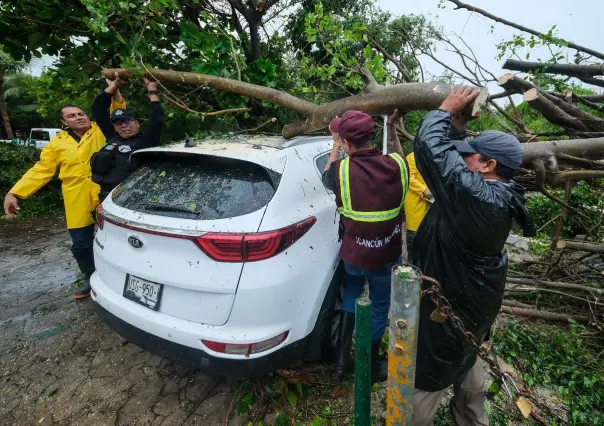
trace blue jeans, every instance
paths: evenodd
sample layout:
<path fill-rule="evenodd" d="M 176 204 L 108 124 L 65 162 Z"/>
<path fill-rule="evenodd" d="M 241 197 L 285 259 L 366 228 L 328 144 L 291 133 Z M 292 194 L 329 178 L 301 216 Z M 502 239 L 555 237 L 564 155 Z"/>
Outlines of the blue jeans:
<path fill-rule="evenodd" d="M 381 340 L 387 324 L 390 305 L 391 287 L 391 271 L 393 266 L 401 263 L 400 258 L 396 261 L 388 264 L 378 270 L 362 270 L 348 264 L 344 264 L 347 275 L 344 288 L 343 303 L 343 308 L 344 312 L 355 312 L 355 301 L 362 295 L 366 280 L 369 280 L 369 296 L 372 303 L 372 340 Z"/>

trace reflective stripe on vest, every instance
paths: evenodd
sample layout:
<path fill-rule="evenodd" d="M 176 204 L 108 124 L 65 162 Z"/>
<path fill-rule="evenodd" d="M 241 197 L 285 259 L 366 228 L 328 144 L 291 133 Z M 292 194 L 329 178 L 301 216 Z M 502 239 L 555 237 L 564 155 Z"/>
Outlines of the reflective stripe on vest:
<path fill-rule="evenodd" d="M 401 175 L 402 189 L 402 197 L 401 204 L 396 208 L 385 211 L 362 212 L 353 210 L 351 202 L 349 168 L 350 158 L 346 157 L 341 162 L 339 173 L 340 191 L 342 206 L 337 209 L 341 215 L 353 220 L 361 222 L 379 222 L 391 220 L 395 218 L 400 214 L 408 188 L 407 173 L 407 168 L 405 162 L 399 154 L 394 153 L 388 155 L 395 160 L 399 166 Z"/>

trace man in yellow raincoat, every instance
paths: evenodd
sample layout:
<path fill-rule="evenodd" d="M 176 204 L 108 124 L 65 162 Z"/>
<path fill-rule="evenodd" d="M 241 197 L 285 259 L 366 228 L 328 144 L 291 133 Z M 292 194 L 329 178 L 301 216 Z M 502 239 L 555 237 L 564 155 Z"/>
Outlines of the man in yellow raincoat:
<path fill-rule="evenodd" d="M 404 208 L 405 212 L 407 229 L 406 234 L 407 256 L 407 261 L 411 263 L 412 256 L 413 242 L 416 232 L 420 224 L 428 210 L 433 200 L 432 196 L 424 180 L 418 170 L 416 165 L 414 153 L 410 153 L 407 157 L 409 168 L 409 190 L 404 201 Z"/>
<path fill-rule="evenodd" d="M 105 144 L 105 137 L 96 123 L 90 121 L 85 112 L 78 106 L 68 105 L 60 108 L 59 112 L 62 124 L 68 128 L 59 133 L 42 149 L 39 161 L 23 175 L 6 196 L 4 202 L 4 211 L 11 218 L 15 218 L 20 208 L 17 200 L 29 198 L 51 180 L 59 169 L 59 178 L 62 182 L 62 193 L 64 200 L 67 227 L 72 240 L 72 253 L 84 277 L 84 286 L 74 294 L 76 299 L 89 298 L 90 290 L 89 280 L 95 269 L 93 253 L 94 223 L 91 213 L 99 201 L 99 186 L 91 181 L 90 157 Z M 126 109 L 125 101 L 117 90 L 112 101 L 111 110 Z"/>

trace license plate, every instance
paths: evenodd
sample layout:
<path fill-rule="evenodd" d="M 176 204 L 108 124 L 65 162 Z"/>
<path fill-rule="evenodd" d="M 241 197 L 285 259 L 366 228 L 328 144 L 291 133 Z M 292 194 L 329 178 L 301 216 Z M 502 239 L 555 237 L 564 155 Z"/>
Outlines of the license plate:
<path fill-rule="evenodd" d="M 156 311 L 158 310 L 163 286 L 128 274 L 123 294 L 125 298 L 129 299 Z"/>

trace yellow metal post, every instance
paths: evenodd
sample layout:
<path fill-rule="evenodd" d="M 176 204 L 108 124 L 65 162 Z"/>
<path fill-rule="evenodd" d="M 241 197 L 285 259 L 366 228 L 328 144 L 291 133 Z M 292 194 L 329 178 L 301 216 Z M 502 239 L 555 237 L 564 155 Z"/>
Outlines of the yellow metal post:
<path fill-rule="evenodd" d="M 413 393 L 415 377 L 416 360 L 421 284 L 421 275 L 416 268 L 408 266 L 398 266 L 393 269 L 390 315 L 389 337 L 387 396 L 386 426 L 411 426 L 413 421 Z"/>

